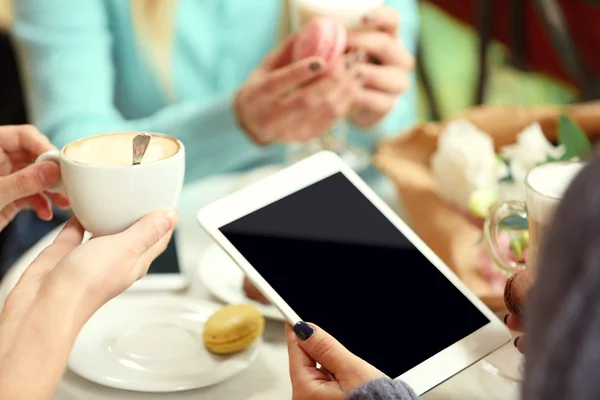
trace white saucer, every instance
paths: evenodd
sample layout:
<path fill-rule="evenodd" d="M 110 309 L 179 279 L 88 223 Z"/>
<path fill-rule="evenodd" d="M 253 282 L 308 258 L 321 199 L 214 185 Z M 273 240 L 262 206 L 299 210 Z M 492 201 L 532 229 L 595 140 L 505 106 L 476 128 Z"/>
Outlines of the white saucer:
<path fill-rule="evenodd" d="M 274 320 L 285 321 L 285 319 L 278 309 L 271 305 L 265 305 L 250 299 L 246 297 L 243 288 L 243 282 L 244 274 L 233 260 L 229 256 L 229 255 L 216 244 L 210 244 L 203 252 L 199 261 L 198 272 L 199 278 L 210 293 L 220 300 L 228 304 L 250 303 L 256 305 L 261 311 L 265 317 Z"/>
<path fill-rule="evenodd" d="M 90 319 L 79 334 L 69 360 L 69 368 L 77 374 L 93 382 L 114 388 L 144 392 L 173 392 L 201 388 L 221 382 L 245 370 L 257 357 L 260 342 L 242 352 L 228 356 L 218 356 L 206 351 L 202 339 L 203 326 L 208 317 L 222 306 L 215 303 L 175 296 L 139 296 L 123 295 L 104 306 Z"/>

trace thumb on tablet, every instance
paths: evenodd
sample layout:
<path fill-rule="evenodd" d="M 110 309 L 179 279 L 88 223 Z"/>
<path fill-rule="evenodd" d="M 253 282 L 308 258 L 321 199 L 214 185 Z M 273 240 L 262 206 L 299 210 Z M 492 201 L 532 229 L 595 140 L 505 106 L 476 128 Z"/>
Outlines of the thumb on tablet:
<path fill-rule="evenodd" d="M 322 329 L 313 324 L 308 324 L 304 322 L 298 322 L 294 327 L 294 331 L 299 339 L 297 343 L 304 352 L 317 363 L 334 375 L 337 381 L 347 390 L 353 390 L 368 381 L 384 377 L 385 375 L 367 362 L 356 356 L 348 350 L 332 336 Z"/>

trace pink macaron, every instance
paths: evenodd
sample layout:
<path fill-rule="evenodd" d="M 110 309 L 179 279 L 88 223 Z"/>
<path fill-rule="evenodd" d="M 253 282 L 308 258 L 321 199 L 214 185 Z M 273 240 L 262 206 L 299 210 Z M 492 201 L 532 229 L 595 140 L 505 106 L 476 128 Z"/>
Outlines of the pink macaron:
<path fill-rule="evenodd" d="M 347 40 L 347 34 L 345 28 L 335 20 L 327 17 L 315 17 L 305 24 L 301 31 L 297 34 L 292 51 L 292 55 L 294 62 L 304 58 L 316 56 L 322 57 L 327 63 L 328 68 L 345 52 Z"/>

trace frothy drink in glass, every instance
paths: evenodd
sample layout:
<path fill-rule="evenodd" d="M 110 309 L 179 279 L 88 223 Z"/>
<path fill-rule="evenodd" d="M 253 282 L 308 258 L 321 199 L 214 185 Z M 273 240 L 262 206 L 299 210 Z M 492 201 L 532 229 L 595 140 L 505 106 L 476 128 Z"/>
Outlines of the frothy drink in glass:
<path fill-rule="evenodd" d="M 514 273 L 527 267 L 533 268 L 537 267 L 538 252 L 551 223 L 556 207 L 562 198 L 565 191 L 584 164 L 577 162 L 556 162 L 546 164 L 536 167 L 530 171 L 525 180 L 526 189 L 525 202 L 517 201 L 510 201 L 498 204 L 492 207 L 484 228 L 485 239 L 492 258 L 497 265 L 509 273 Z M 515 214 L 523 217 L 526 216 L 528 221 L 529 241 L 527 264 L 511 260 L 498 243 L 499 232 L 501 223 L 505 218 Z"/>
<path fill-rule="evenodd" d="M 532 267 L 537 265 L 538 250 L 548 231 L 556 207 L 562 198 L 566 189 L 582 167 L 582 163 L 550 163 L 538 167 L 532 170 L 528 175 L 526 179 L 526 199 L 530 241 L 528 266 Z"/>

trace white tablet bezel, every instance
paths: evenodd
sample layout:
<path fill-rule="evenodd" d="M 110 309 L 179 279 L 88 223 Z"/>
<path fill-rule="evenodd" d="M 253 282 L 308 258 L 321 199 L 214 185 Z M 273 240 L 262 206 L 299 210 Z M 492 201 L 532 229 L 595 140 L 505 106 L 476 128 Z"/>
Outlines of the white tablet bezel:
<path fill-rule="evenodd" d="M 197 215 L 198 221 L 207 232 L 232 258 L 248 277 L 273 305 L 277 307 L 292 325 L 301 320 L 298 316 L 221 232 L 220 228 L 251 213 L 328 177 L 340 172 L 396 226 L 415 247 L 489 319 L 490 323 L 458 342 L 447 348 L 398 377 L 409 384 L 418 394 L 422 394 L 491 353 L 510 341 L 511 337 L 510 332 L 495 314 L 481 302 L 439 258 L 358 175 L 335 154 L 330 152 L 320 152 L 239 191 L 202 208 Z M 440 312 L 453 312 L 453 310 L 440 310 Z M 443 307 L 442 300 L 439 307 Z"/>

